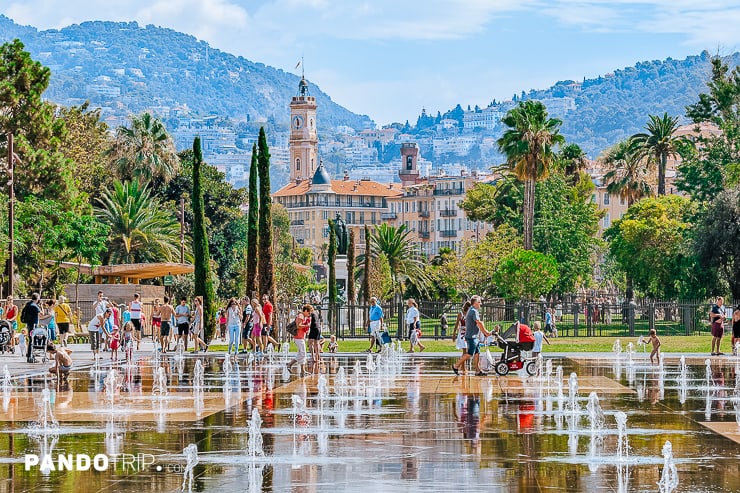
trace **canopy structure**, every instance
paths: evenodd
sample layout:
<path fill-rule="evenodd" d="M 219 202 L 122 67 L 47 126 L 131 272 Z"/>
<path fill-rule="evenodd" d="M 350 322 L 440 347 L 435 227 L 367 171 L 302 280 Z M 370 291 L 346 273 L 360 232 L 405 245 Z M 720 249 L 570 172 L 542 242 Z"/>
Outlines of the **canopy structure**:
<path fill-rule="evenodd" d="M 96 284 L 102 284 L 103 278 L 107 278 L 109 284 L 117 283 L 126 284 L 138 284 L 141 279 L 149 279 L 171 275 L 175 275 L 186 274 L 194 272 L 194 266 L 190 264 L 172 263 L 145 263 L 92 266 L 88 264 L 79 264 L 72 262 L 62 262 L 51 260 L 46 260 L 47 265 L 57 265 L 63 268 L 76 269 L 79 267 L 82 273 L 94 276 Z"/>

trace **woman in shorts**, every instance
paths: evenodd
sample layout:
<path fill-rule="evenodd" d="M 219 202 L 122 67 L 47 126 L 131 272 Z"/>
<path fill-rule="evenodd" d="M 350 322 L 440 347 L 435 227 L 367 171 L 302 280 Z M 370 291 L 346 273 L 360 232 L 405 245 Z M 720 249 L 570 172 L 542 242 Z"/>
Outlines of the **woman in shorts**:
<path fill-rule="evenodd" d="M 207 345 L 202 338 L 203 328 L 203 317 L 202 296 L 196 296 L 194 300 L 193 321 L 190 328 L 194 345 L 194 353 L 201 349 L 202 353 L 207 351 Z"/>
<path fill-rule="evenodd" d="M 258 353 L 264 351 L 263 340 L 262 335 L 266 320 L 259 301 L 256 298 L 251 300 L 252 310 L 252 317 L 253 323 L 251 337 L 254 343 L 255 349 Z"/>

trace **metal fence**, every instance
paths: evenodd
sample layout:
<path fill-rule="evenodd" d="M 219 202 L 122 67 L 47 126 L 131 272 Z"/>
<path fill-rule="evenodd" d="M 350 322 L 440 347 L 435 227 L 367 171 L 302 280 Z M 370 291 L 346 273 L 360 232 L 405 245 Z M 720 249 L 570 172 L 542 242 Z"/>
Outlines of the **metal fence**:
<path fill-rule="evenodd" d="M 554 311 L 554 321 L 559 337 L 629 337 L 647 334 L 650 329 L 655 329 L 658 335 L 696 335 L 709 333 L 709 312 L 713 303 L 706 301 L 667 301 L 641 300 L 630 303 L 613 301 L 595 302 L 584 302 L 570 301 L 552 304 L 543 302 L 521 302 L 515 303 L 499 300 L 482 302 L 481 307 L 481 317 L 489 330 L 499 323 L 504 329 L 516 320 L 523 320 L 531 325 L 535 321 L 540 321 L 544 329 L 545 311 L 551 307 Z M 337 305 L 330 317 L 328 304 L 314 305 L 319 312 L 324 334 L 336 334 L 339 339 L 367 337 L 367 317 L 369 305 Z M 436 301 L 418 301 L 423 337 L 436 339 L 453 337 L 455 324 L 462 304 Z M 404 303 L 383 304 L 386 324 L 390 333 L 398 338 L 406 338 Z M 279 309 L 281 328 L 297 313 L 298 305 L 281 305 Z M 446 330 L 442 325 L 442 313 L 446 316 L 447 325 Z M 730 304 L 726 308 L 738 305 Z"/>

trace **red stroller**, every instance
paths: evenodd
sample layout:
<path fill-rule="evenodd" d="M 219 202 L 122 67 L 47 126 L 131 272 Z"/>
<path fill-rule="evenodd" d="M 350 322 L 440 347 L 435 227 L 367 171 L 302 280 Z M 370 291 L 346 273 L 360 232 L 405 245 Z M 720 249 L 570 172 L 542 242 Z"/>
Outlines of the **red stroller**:
<path fill-rule="evenodd" d="M 515 371 L 525 368 L 529 375 L 534 375 L 536 371 L 536 362 L 531 359 L 527 360 L 522 354 L 523 351 L 531 351 L 534 344 L 534 337 L 531 330 L 527 325 L 516 322 L 509 327 L 504 334 L 494 333 L 496 337 L 498 348 L 504 349 L 501 358 L 494 366 L 496 373 L 502 376 L 506 375 L 511 371 Z"/>

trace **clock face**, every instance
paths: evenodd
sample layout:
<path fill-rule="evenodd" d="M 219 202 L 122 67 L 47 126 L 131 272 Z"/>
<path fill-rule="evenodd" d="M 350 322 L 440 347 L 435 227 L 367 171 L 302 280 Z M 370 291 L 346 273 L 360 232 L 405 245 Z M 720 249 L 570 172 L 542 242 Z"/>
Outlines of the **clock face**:
<path fill-rule="evenodd" d="M 304 123 L 304 121 L 302 117 L 298 115 L 295 115 L 292 120 L 292 124 L 295 129 L 299 129 L 303 127 Z"/>

